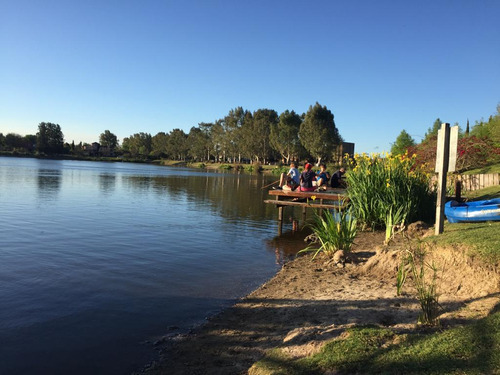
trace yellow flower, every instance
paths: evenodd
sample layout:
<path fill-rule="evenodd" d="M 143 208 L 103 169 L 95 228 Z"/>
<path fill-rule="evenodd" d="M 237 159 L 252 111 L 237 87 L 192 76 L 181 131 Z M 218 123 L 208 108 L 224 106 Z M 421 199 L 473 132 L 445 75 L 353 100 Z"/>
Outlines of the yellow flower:
<path fill-rule="evenodd" d="M 391 186 L 390 183 L 387 183 L 386 187 L 390 187 Z"/>
<path fill-rule="evenodd" d="M 311 196 L 311 198 L 314 202 L 315 201 L 317 197 L 315 196 Z"/>

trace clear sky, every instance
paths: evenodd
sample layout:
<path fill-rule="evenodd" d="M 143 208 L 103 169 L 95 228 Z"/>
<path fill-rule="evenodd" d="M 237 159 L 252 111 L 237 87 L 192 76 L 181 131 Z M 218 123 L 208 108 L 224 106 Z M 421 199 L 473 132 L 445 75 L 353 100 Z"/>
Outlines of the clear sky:
<path fill-rule="evenodd" d="M 0 0 L 0 133 L 36 134 L 40 121 L 60 124 L 67 142 L 94 142 L 105 129 L 122 138 L 139 132 L 158 133 L 180 128 L 187 132 L 192 126 L 222 118 L 233 108 L 240 106 L 251 111 L 263 108 L 273 109 L 280 113 L 287 109 L 302 113 L 317 102 L 331 109 L 338 129 L 345 140 L 356 143 L 356 152 L 375 152 L 388 150 L 403 128 L 418 142 L 436 118 L 464 127 L 468 118 L 472 124 L 495 113 L 500 99 L 500 0 L 421 0 L 417 1 L 387 0 L 262 1 L 122 0 L 31 0 Z"/>

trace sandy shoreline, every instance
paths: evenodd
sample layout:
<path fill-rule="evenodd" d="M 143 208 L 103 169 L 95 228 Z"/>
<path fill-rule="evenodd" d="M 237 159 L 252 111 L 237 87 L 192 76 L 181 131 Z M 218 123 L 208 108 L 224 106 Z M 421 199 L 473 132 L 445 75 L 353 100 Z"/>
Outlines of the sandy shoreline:
<path fill-rule="evenodd" d="M 278 347 L 295 358 L 311 354 L 319 350 L 326 341 L 339 336 L 350 326 L 364 324 L 374 324 L 404 331 L 414 329 L 419 310 L 418 302 L 412 294 L 396 296 L 396 278 L 397 256 L 402 245 L 397 243 L 386 248 L 382 247 L 384 233 L 364 233 L 357 237 L 353 250 L 357 261 L 340 268 L 319 257 L 312 262 L 310 255 L 299 257 L 288 263 L 270 280 L 241 300 L 188 335 L 165 336 L 159 345 L 160 359 L 146 368 L 142 373 L 151 374 L 246 374 L 253 364 L 264 356 L 267 350 Z M 439 286 L 440 302 L 444 309 L 442 320 L 444 325 L 458 324 L 484 316 L 499 302 L 499 276 L 497 271 L 484 269 L 477 273 L 466 257 L 456 250 L 441 249 L 433 256 L 443 271 Z"/>

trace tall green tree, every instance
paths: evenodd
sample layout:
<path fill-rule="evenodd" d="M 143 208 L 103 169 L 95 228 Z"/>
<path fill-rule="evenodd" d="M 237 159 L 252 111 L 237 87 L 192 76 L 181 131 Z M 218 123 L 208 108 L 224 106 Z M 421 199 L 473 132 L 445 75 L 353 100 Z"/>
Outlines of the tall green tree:
<path fill-rule="evenodd" d="M 481 121 L 476 123 L 471 130 L 470 134 L 479 138 L 488 138 L 492 140 L 500 148 L 500 103 L 497 107 L 497 113 L 489 117 L 488 121 Z"/>
<path fill-rule="evenodd" d="M 133 134 L 129 137 L 124 138 L 122 144 L 122 149 L 126 152 L 128 152 L 131 156 L 135 157 L 140 156 L 144 157 L 148 157 L 152 150 L 152 139 L 151 134 L 142 132 Z"/>
<path fill-rule="evenodd" d="M 118 139 L 116 135 L 112 133 L 108 130 L 105 130 L 104 132 L 100 134 L 99 141 L 100 145 L 108 147 L 110 151 L 114 151 L 118 145 Z"/>
<path fill-rule="evenodd" d="M 153 136 L 152 139 L 152 155 L 156 157 L 166 157 L 170 156 L 169 153 L 169 135 L 164 132 L 160 132 Z"/>
<path fill-rule="evenodd" d="M 22 136 L 18 134 L 14 133 L 8 133 L 5 137 L 5 145 L 8 150 L 11 150 L 23 148 L 24 144 L 24 140 Z"/>
<path fill-rule="evenodd" d="M 278 115 L 276 111 L 268 109 L 259 109 L 253 113 L 251 120 L 246 121 L 243 132 L 244 145 L 244 149 L 247 155 L 258 162 L 262 162 L 264 163 L 271 157 L 273 150 L 270 143 L 270 136 L 271 128 L 278 125 Z"/>
<path fill-rule="evenodd" d="M 396 140 L 392 145 L 391 149 L 391 153 L 395 155 L 401 155 L 405 153 L 409 147 L 414 146 L 415 144 L 415 140 L 404 130 L 401 131 L 401 132 L 396 139 Z"/>
<path fill-rule="evenodd" d="M 176 160 L 184 160 L 185 162 L 187 156 L 189 147 L 188 148 L 187 136 L 183 130 L 177 128 L 172 130 L 169 134 L 168 143 L 168 147 L 169 153 L 172 158 Z"/>
<path fill-rule="evenodd" d="M 188 135 L 187 140 L 188 148 L 188 153 L 191 158 L 196 161 L 200 161 L 205 160 L 207 147 L 209 140 L 208 136 L 201 129 L 196 127 L 192 127 Z"/>
<path fill-rule="evenodd" d="M 321 106 L 318 102 L 314 106 L 310 106 L 300 127 L 299 137 L 304 148 L 320 163 L 324 159 L 329 157 L 341 143 L 342 139 L 335 125 L 334 116 L 330 110 L 325 106 Z"/>
<path fill-rule="evenodd" d="M 36 143 L 37 139 L 36 135 L 30 134 L 23 136 L 23 148 L 25 148 L 28 152 L 32 152 L 36 147 Z"/>
<path fill-rule="evenodd" d="M 213 139 L 213 135 L 214 123 L 207 123 L 201 122 L 203 123 L 199 123 L 199 128 L 202 133 L 206 138 L 206 148 L 205 150 L 207 161 L 211 160 L 211 156 L 216 156 L 215 151 L 214 153 L 215 147 L 214 141 Z"/>
<path fill-rule="evenodd" d="M 220 162 L 221 161 L 225 161 L 225 155 L 224 144 L 225 136 L 224 129 L 222 124 L 223 120 L 220 119 L 215 122 L 211 128 L 210 135 L 212 146 L 212 153 L 215 155 L 216 161 Z"/>
<path fill-rule="evenodd" d="M 241 162 L 242 138 L 242 129 L 248 119 L 249 112 L 241 107 L 236 107 L 238 108 L 231 109 L 228 114 L 223 118 L 221 123 L 224 131 L 221 144 L 223 153 L 226 159 L 230 158 L 233 162 L 237 159 Z"/>
<path fill-rule="evenodd" d="M 302 122 L 302 118 L 292 110 L 293 111 L 285 110 L 279 117 L 278 123 L 272 126 L 270 132 L 270 141 L 272 146 L 281 156 L 285 161 L 287 165 L 292 157 L 297 157 L 300 152 L 301 144 L 299 138 L 299 134 L 300 126 Z"/>
<path fill-rule="evenodd" d="M 37 140 L 37 151 L 48 154 L 53 154 L 62 153 L 64 150 L 64 136 L 61 129 L 60 125 L 47 122 L 41 122 L 38 127 Z"/>
<path fill-rule="evenodd" d="M 439 117 L 434 121 L 432 127 L 428 128 L 428 130 L 424 136 L 424 140 L 423 141 L 425 142 L 429 140 L 434 137 L 437 137 L 438 131 L 440 129 L 442 122 Z"/>

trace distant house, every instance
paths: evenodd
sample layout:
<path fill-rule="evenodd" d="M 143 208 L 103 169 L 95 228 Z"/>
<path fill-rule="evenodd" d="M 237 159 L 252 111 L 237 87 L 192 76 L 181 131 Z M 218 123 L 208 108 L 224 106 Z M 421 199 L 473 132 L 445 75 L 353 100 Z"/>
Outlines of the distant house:
<path fill-rule="evenodd" d="M 97 156 L 99 153 L 100 148 L 100 144 L 96 142 L 91 143 L 93 144 L 84 144 L 82 148 L 85 154 L 89 156 Z"/>
<path fill-rule="evenodd" d="M 343 164 L 344 160 L 344 158 L 348 153 L 349 158 L 353 158 L 354 156 L 355 143 L 346 142 L 342 142 L 336 149 L 334 155 L 334 163 L 336 163 L 339 165 Z"/>
<path fill-rule="evenodd" d="M 99 155 L 104 156 L 112 156 L 112 154 L 111 150 L 109 146 L 100 146 L 99 151 L 98 150 Z"/>
<path fill-rule="evenodd" d="M 94 141 L 91 145 L 87 144 L 83 145 L 82 149 L 83 149 L 85 155 L 92 156 L 113 156 L 113 152 L 109 146 L 102 146 L 98 143 Z"/>

